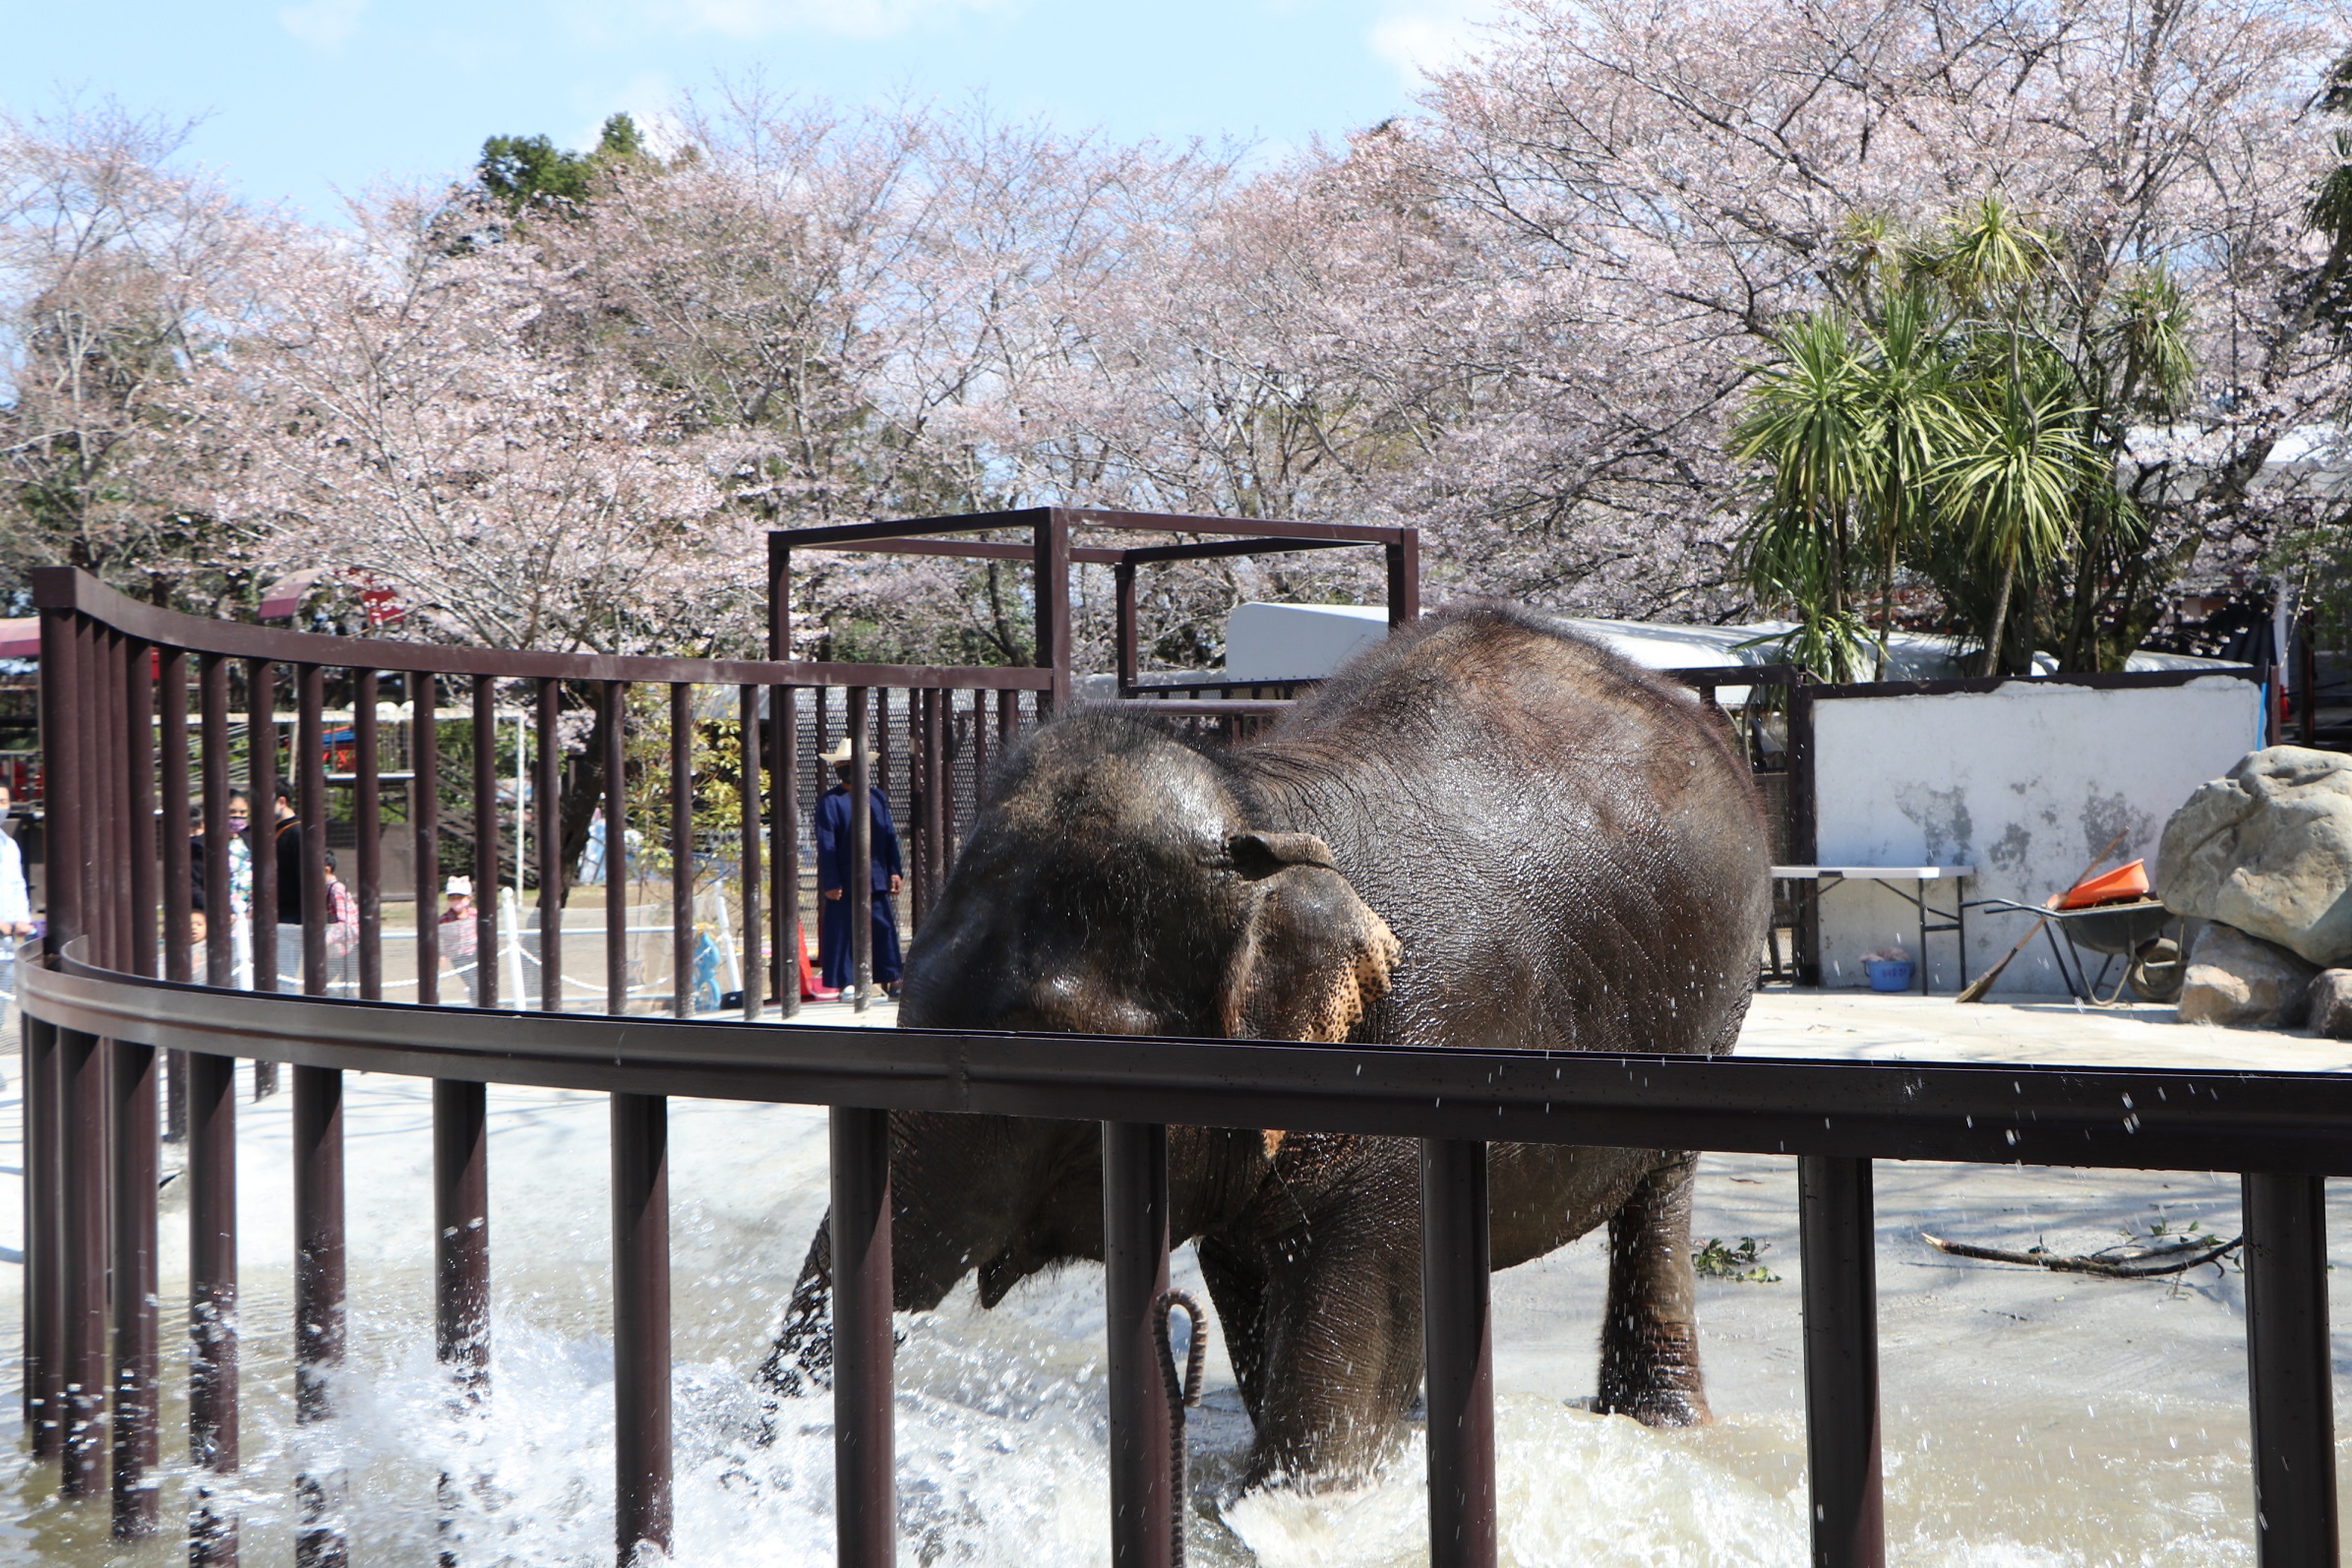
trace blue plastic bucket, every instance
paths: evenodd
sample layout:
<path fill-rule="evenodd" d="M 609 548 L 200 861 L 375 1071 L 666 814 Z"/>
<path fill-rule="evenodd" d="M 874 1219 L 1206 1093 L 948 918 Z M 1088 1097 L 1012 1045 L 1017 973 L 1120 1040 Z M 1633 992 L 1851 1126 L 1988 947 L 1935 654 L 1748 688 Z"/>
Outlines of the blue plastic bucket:
<path fill-rule="evenodd" d="M 1870 990 L 1883 993 L 1900 993 L 1911 989 L 1914 977 L 1914 965 L 1912 960 L 1872 959 L 1866 961 L 1866 971 Z"/>

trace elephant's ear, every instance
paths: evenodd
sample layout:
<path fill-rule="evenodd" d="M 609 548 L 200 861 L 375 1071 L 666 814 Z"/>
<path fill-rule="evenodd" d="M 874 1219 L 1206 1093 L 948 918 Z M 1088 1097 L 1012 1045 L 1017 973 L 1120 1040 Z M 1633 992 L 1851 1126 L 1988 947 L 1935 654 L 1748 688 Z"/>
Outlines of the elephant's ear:
<path fill-rule="evenodd" d="M 1366 1009 L 1386 995 L 1401 946 L 1384 921 L 1362 901 L 1336 867 L 1325 841 L 1307 833 L 1241 833 L 1228 840 L 1235 868 L 1249 883 L 1247 913 L 1228 970 L 1223 1012 L 1228 1037 L 1331 1042 L 1343 1041 Z"/>

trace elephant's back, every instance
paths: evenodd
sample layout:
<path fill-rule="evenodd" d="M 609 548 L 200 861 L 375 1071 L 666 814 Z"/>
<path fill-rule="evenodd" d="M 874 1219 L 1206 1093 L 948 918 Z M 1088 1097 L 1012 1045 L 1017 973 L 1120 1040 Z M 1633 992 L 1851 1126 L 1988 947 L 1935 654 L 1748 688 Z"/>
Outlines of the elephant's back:
<path fill-rule="evenodd" d="M 1390 1001 L 1370 1023 L 1380 1037 L 1415 1043 L 1565 1049 L 1704 1052 L 1727 1048 L 1751 994 L 1769 901 L 1767 834 L 1747 766 L 1724 727 L 1684 689 L 1631 666 L 1595 644 L 1509 606 L 1475 604 L 1438 613 L 1353 662 L 1240 760 L 1291 825 L 1321 833 L 1358 892 L 1387 920 L 1405 948 Z"/>

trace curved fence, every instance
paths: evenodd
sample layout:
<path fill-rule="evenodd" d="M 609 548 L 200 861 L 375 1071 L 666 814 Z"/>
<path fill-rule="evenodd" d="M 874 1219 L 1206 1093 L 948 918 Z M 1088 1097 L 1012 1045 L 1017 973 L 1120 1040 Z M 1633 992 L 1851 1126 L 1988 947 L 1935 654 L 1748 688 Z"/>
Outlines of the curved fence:
<path fill-rule="evenodd" d="M 329 1422 L 344 1326 L 342 1074 L 358 1069 L 433 1079 L 435 1213 L 417 1242 L 437 1258 L 438 1350 L 453 1380 L 478 1389 L 489 1374 L 486 1083 L 563 1087 L 610 1094 L 618 1560 L 672 1541 L 667 1099 L 682 1096 L 831 1106 L 838 1559 L 868 1568 L 895 1561 L 889 1111 L 913 1109 L 1099 1120 L 1103 1127 L 1112 1558 L 1122 1565 L 1171 1560 L 1170 1415 L 1150 1319 L 1168 1278 L 1168 1124 L 1359 1131 L 1420 1140 L 1431 1560 L 1444 1566 L 1496 1561 L 1485 1147 L 1497 1141 L 1761 1152 L 1799 1160 L 1809 1478 L 1816 1563 L 1883 1562 L 1870 1165 L 1874 1158 L 2245 1172 L 2250 1368 L 2260 1558 L 2267 1564 L 2334 1562 L 2336 1524 L 2321 1178 L 2352 1169 L 2352 1081 L 2310 1075 L 1825 1062 L 833 1028 L 758 1021 L 763 930 L 798 949 L 797 694 L 840 687 L 852 740 L 873 750 L 867 691 L 1034 694 L 1043 671 L 972 672 L 504 654 L 308 636 L 167 615 L 57 573 L 40 578 L 51 922 L 42 955 L 26 954 L 27 1430 L 72 1496 L 110 1494 L 118 1536 L 158 1531 L 157 1157 L 170 1060 L 181 1059 L 191 1238 L 190 1444 L 205 1475 L 189 1524 L 195 1562 L 235 1561 L 239 1417 L 234 1062 L 292 1066 L 298 1418 Z M 487 975 L 469 1007 L 438 1006 L 438 975 L 418 970 L 419 1004 L 383 1001 L 382 749 L 386 677 L 399 679 L 413 730 L 409 832 L 438 855 L 442 792 L 413 778 L 438 766 L 439 682 L 468 681 L 477 739 L 494 730 L 501 681 L 534 683 L 540 793 L 516 791 L 544 909 L 563 904 L 562 737 L 570 710 L 601 724 L 608 891 L 627 882 L 633 822 L 666 827 L 681 973 L 692 960 L 698 785 L 696 688 L 734 687 L 743 1016 L 692 1017 L 689 987 L 673 984 L 668 1018 L 632 1015 L 625 900 L 607 900 L 606 1011 L 569 1012 L 552 985 L 524 1011 Z M 296 693 L 288 825 L 302 876 L 300 919 L 282 921 L 272 835 L 255 834 L 248 989 L 240 989 L 228 807 L 237 734 L 256 802 L 273 793 L 280 742 L 271 694 L 286 673 Z M 332 995 L 334 925 L 321 900 L 331 786 L 350 789 L 359 827 L 356 995 Z M 503 875 L 497 755 L 478 746 L 468 759 L 475 875 Z M 335 1474 L 298 1479 L 299 1560 L 341 1562 Z M 667 753 L 630 766 L 628 685 L 666 686 Z M 329 670 L 351 691 L 353 766 L 329 778 Z M 485 899 L 473 917 L 476 952 L 498 951 L 500 912 Z M 543 971 L 563 973 L 562 923 L 540 930 Z M 417 878 L 419 949 L 437 878 Z M 231 673 L 250 695 L 244 725 L 231 725 Z M 941 716 L 982 708 L 941 694 Z"/>

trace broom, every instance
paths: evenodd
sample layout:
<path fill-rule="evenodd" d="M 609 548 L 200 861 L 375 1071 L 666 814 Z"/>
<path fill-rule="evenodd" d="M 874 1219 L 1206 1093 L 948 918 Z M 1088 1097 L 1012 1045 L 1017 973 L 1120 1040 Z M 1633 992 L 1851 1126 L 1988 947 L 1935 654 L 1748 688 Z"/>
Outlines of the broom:
<path fill-rule="evenodd" d="M 2043 930 L 2050 918 L 2046 915 L 2038 919 L 2015 946 L 1995 964 L 1960 993 L 1956 1001 L 1963 1003 L 1983 1001 L 1991 988 L 2008 966 Z M 2111 855 L 2126 836 L 2127 829 L 2118 832 L 2075 880 L 2068 884 L 2069 889 L 2086 878 Z"/>

